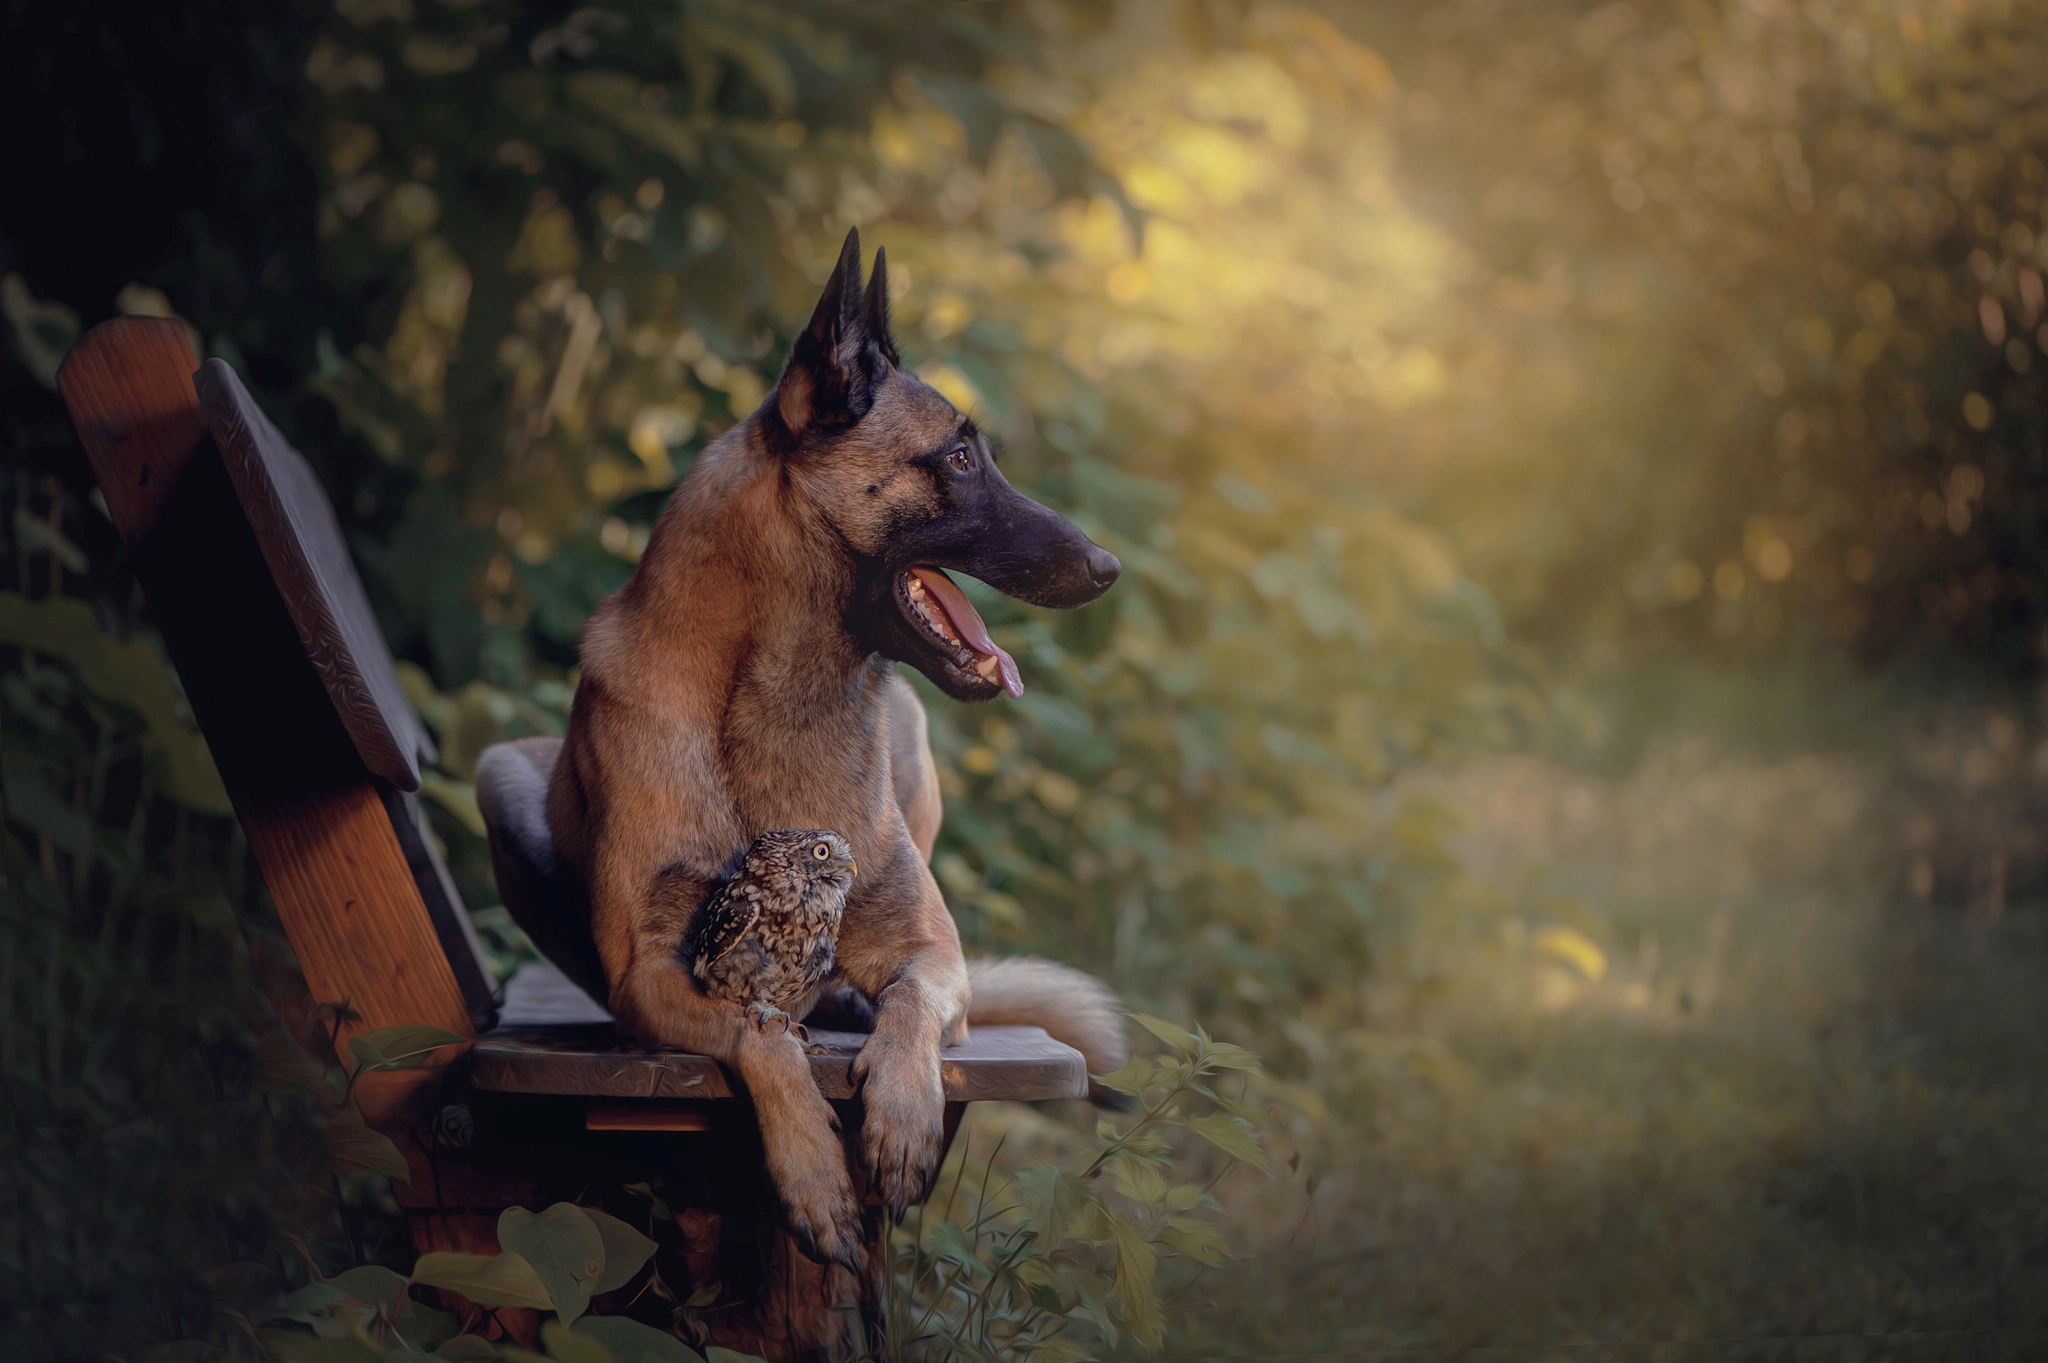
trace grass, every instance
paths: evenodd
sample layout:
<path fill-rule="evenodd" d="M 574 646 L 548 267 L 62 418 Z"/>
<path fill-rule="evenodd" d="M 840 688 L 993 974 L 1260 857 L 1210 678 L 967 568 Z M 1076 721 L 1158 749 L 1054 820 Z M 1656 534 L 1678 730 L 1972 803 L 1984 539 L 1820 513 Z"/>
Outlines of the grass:
<path fill-rule="evenodd" d="M 1600 774 L 1530 757 L 1430 777 L 1416 787 L 1466 811 L 1460 850 L 1471 873 L 1454 903 L 1419 926 L 1359 988 L 1368 992 L 1370 1027 L 1326 1035 L 1305 1015 L 1286 1068 L 1304 1071 L 1330 1110 L 1292 1133 L 1306 1151 L 1299 1176 L 1273 1184 L 1239 1175 L 1223 1193 L 1232 1242 L 1254 1254 L 1211 1279 L 1213 1301 L 1174 1347 L 1190 1353 L 1537 1359 L 1960 1359 L 2048 1357 L 2048 1014 L 2041 905 L 2030 887 L 2028 809 L 2046 770 L 2012 716 L 1956 712 L 1865 753 L 1751 749 L 1666 732 L 1622 770 Z M 1042 1127 L 992 1111 L 978 1119 L 1044 1141 Z"/>

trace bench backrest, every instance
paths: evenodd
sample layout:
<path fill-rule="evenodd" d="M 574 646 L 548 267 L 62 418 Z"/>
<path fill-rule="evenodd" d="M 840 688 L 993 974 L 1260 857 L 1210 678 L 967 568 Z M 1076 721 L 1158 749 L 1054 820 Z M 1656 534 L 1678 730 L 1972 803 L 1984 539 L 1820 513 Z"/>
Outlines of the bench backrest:
<path fill-rule="evenodd" d="M 281 437 L 225 362 L 197 363 L 180 322 L 122 317 L 94 328 L 73 347 L 58 376 L 59 386 L 116 524 L 316 1002 L 347 1006 L 341 1036 L 400 1023 L 424 1023 L 470 1035 L 489 1017 L 495 988 L 454 887 L 424 827 L 414 794 L 433 745 L 406 701 L 331 507 L 308 463 Z"/>

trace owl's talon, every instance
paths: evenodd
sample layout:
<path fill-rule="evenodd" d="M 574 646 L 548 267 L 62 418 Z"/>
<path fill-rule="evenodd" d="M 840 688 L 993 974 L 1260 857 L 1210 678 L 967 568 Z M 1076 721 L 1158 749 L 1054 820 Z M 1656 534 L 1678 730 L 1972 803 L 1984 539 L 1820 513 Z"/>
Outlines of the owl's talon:
<path fill-rule="evenodd" d="M 767 1032 L 772 1024 L 780 1023 L 784 1031 L 788 1032 L 794 1028 L 800 1029 L 800 1024 L 795 1023 L 788 1013 L 769 1004 L 756 1002 L 749 1005 L 747 1011 L 749 1017 L 760 1032 Z"/>

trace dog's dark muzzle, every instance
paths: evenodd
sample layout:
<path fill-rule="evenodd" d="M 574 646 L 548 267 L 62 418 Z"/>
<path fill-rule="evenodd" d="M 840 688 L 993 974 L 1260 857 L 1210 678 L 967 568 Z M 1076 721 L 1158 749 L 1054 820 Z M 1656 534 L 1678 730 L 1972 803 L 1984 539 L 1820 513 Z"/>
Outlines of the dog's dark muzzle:
<path fill-rule="evenodd" d="M 1034 605 L 1066 609 L 1084 606 L 1100 597 L 1119 577 L 1122 566 L 1115 555 L 1088 539 L 1072 521 L 1006 487 L 1009 497 L 973 538 L 951 547 L 952 552 L 924 561 L 960 571 L 1005 594 Z"/>

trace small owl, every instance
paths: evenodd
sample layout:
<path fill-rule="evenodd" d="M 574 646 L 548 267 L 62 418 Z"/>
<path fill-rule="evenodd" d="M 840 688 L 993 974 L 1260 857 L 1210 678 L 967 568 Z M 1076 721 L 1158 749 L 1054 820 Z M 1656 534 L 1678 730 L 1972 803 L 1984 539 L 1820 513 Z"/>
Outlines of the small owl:
<path fill-rule="evenodd" d="M 791 1017 L 802 1017 L 833 968 L 836 940 L 843 909 L 857 869 L 850 847 L 839 834 L 826 830 L 780 830 L 761 834 L 745 852 L 740 869 L 709 898 L 697 920 L 692 974 L 709 996 L 744 1003 L 757 1028 L 777 1024 L 801 1032 Z"/>

